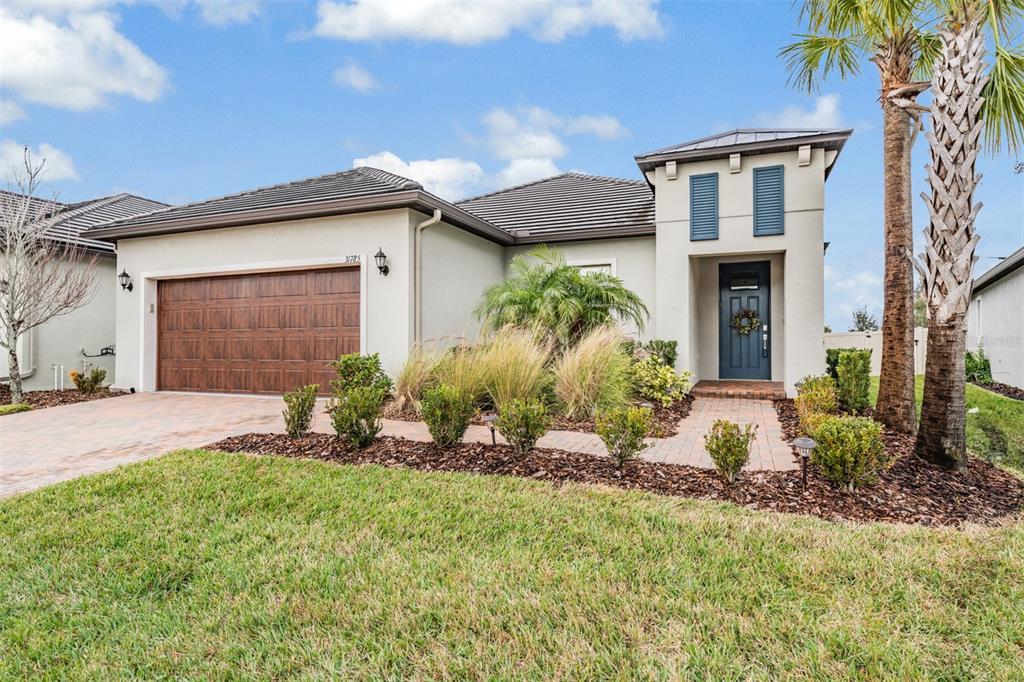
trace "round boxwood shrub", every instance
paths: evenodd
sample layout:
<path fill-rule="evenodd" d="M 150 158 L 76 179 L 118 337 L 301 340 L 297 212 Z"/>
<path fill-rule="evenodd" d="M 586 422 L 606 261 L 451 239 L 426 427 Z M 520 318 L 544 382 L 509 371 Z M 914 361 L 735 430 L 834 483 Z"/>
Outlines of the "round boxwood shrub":
<path fill-rule="evenodd" d="M 473 400 L 467 394 L 455 387 L 444 384 L 424 390 L 421 399 L 421 414 L 435 443 L 440 447 L 449 447 L 460 442 L 467 429 L 474 412 Z"/>
<path fill-rule="evenodd" d="M 881 425 L 870 418 L 850 416 L 834 416 L 822 421 L 815 431 L 814 438 L 817 443 L 812 455 L 812 460 L 826 478 L 835 484 L 851 490 L 877 481 L 878 474 L 888 463 L 884 448 Z"/>

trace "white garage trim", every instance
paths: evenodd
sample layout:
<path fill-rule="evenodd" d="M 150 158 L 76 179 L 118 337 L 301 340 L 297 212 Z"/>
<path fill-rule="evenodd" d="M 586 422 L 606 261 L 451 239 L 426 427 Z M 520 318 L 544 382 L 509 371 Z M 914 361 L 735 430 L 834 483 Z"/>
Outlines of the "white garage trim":
<path fill-rule="evenodd" d="M 360 268 L 360 328 L 359 341 L 360 353 L 366 353 L 367 323 L 367 255 L 359 254 L 354 261 L 351 256 L 262 262 L 147 271 L 140 273 L 140 352 L 140 391 L 156 391 L 157 341 L 157 296 L 158 282 L 164 280 L 225 275 L 317 269 L 359 264 Z"/>

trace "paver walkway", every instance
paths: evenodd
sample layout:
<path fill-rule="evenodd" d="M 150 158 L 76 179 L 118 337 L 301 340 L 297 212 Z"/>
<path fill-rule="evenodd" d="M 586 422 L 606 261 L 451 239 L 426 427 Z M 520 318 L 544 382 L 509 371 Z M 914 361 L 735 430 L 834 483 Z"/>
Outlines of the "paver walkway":
<path fill-rule="evenodd" d="M 157 456 L 172 449 L 196 447 L 231 436 L 249 432 L 280 432 L 282 403 L 278 397 L 215 395 L 171 393 L 144 393 L 76 404 L 0 417 L 0 497 Z M 748 469 L 796 469 L 789 445 L 782 440 L 781 429 L 771 402 L 739 399 L 698 399 L 676 437 L 653 440 L 642 456 L 647 460 L 710 467 L 711 463 L 703 449 L 703 436 L 716 418 L 726 418 L 740 423 L 757 422 L 758 430 Z M 605 455 L 604 447 L 597 435 L 553 430 L 540 439 L 539 446 Z M 384 420 L 383 434 L 423 441 L 430 439 L 423 423 Z M 465 440 L 490 443 L 490 430 L 483 426 L 471 426 Z M 320 408 L 313 427 L 317 431 L 331 433 L 330 423 Z"/>

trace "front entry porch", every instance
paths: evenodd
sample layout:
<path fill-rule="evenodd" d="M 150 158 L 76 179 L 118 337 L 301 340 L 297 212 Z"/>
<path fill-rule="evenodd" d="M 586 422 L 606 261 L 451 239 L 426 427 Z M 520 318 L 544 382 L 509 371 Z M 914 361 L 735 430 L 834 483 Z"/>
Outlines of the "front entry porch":
<path fill-rule="evenodd" d="M 713 380 L 705 379 L 697 382 L 692 391 L 693 396 L 701 398 L 734 398 L 760 400 L 772 400 L 783 399 L 787 397 L 783 382 L 738 380 Z"/>

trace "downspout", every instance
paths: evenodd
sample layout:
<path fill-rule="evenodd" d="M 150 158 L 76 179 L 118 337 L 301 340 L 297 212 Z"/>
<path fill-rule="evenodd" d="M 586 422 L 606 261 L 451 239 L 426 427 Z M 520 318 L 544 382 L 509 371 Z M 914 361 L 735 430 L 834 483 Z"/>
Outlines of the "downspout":
<path fill-rule="evenodd" d="M 414 340 L 417 345 L 422 342 L 422 239 L 421 234 L 424 229 L 440 222 L 442 217 L 441 210 L 435 208 L 432 216 L 416 225 L 414 239 L 414 290 Z"/>

